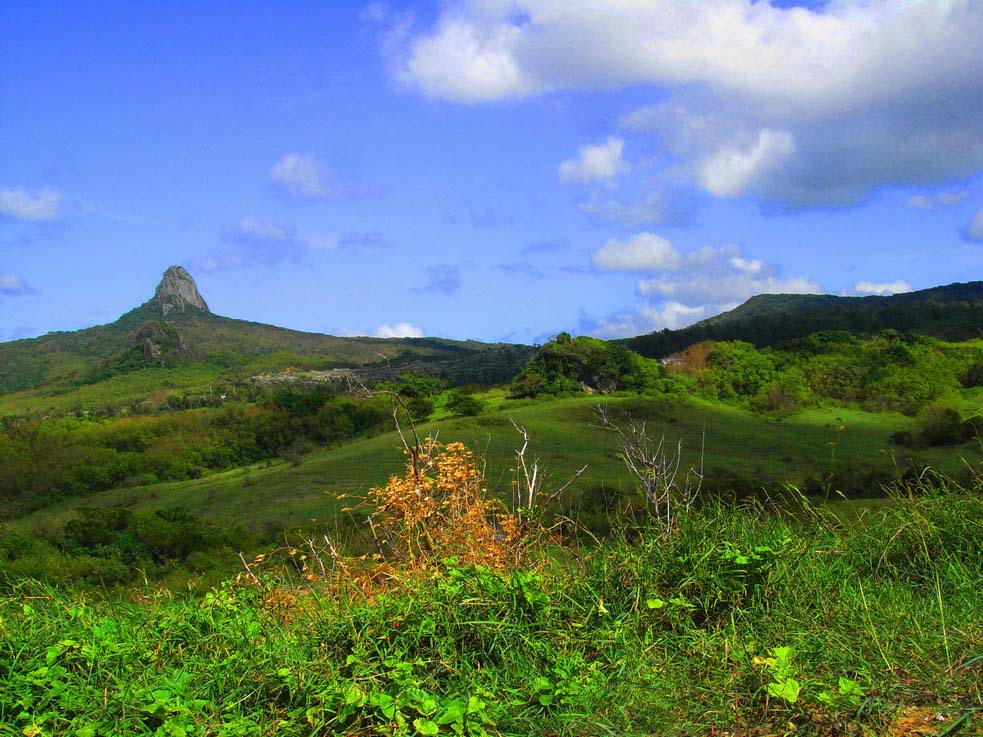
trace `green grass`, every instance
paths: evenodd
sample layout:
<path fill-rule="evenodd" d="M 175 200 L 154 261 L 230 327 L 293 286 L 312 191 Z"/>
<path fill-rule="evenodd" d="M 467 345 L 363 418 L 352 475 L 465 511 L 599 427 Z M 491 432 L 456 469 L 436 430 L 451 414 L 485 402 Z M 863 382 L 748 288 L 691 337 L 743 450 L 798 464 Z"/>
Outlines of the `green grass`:
<path fill-rule="evenodd" d="M 698 467 L 705 440 L 704 464 L 709 474 L 740 474 L 764 481 L 798 483 L 807 476 L 826 473 L 833 466 L 889 471 L 913 459 L 951 473 L 960 470 L 965 459 L 976 464 L 981 458 L 980 447 L 936 448 L 916 452 L 888 444 L 890 433 L 911 427 L 914 420 L 895 413 L 874 413 L 838 408 L 807 409 L 778 419 L 720 403 L 672 398 L 619 397 L 607 399 L 613 413 L 645 419 L 654 438 L 664 433 L 669 444 L 683 443 L 683 468 Z M 384 484 L 390 475 L 402 471 L 403 459 L 398 438 L 392 432 L 332 449 L 313 452 L 295 466 L 281 461 L 212 475 L 201 479 L 102 492 L 36 513 L 17 524 L 29 527 L 56 519 L 77 505 L 124 506 L 140 512 L 179 505 L 200 516 L 253 526 L 291 529 L 310 526 L 312 521 L 331 527 L 344 526 L 349 516 L 340 510 L 352 501 L 337 501 L 340 495 L 362 496 L 368 488 Z M 446 442 L 463 441 L 487 463 L 486 483 L 494 493 L 507 497 L 519 438 L 510 420 L 525 426 L 531 435 L 530 459 L 538 459 L 548 486 L 558 487 L 586 463 L 589 467 L 572 488 L 575 495 L 596 487 L 632 489 L 632 481 L 618 455 L 616 436 L 598 426 L 593 410 L 598 398 L 578 397 L 547 401 L 511 403 L 488 396 L 489 413 L 474 418 L 437 421 L 419 429 Z"/>
<path fill-rule="evenodd" d="M 160 395 L 181 391 L 197 391 L 208 394 L 210 386 L 228 381 L 228 369 L 205 364 L 189 364 L 172 368 L 152 368 L 114 376 L 92 384 L 64 383 L 0 395 L 0 416 L 33 416 L 49 414 L 60 414 L 81 410 L 89 411 L 116 408 Z"/>
<path fill-rule="evenodd" d="M 92 593 L 73 595 L 30 581 L 19 582 L 0 595 L 0 734 L 33 737 L 67 735 L 445 735 L 610 735 L 809 734 L 813 735 L 980 734 L 983 633 L 979 616 L 979 593 L 983 577 L 983 487 L 960 488 L 934 476 L 898 495 L 893 510 L 850 525 L 819 511 L 767 514 L 754 507 L 715 506 L 684 516 L 673 533 L 643 524 L 597 547 L 557 546 L 532 551 L 539 563 L 499 572 L 447 563 L 423 570 L 392 569 L 387 587 L 362 591 L 351 574 L 305 582 L 288 565 L 254 564 L 259 583 L 228 582 L 200 599 L 178 599 L 146 589 L 135 603 L 105 600 Z M 921 730 L 904 732 L 898 725 L 917 714 L 926 721 Z"/>

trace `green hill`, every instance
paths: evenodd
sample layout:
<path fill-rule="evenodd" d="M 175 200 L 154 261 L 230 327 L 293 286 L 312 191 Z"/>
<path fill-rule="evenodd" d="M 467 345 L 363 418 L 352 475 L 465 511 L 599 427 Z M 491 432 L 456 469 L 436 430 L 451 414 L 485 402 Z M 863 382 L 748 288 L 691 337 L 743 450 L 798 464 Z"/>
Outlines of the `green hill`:
<path fill-rule="evenodd" d="M 859 333 L 874 333 L 887 329 L 922 334 L 950 341 L 970 340 L 983 336 L 983 280 L 887 296 L 845 297 L 830 295 L 802 295 L 772 294 L 755 296 L 737 308 L 679 330 L 665 330 L 620 341 L 628 348 L 648 357 L 661 357 L 680 351 L 690 345 L 707 340 L 722 341 L 740 340 L 762 347 L 804 337 L 820 331 L 838 330 Z"/>
<path fill-rule="evenodd" d="M 780 488 L 784 482 L 799 484 L 834 473 L 833 492 L 858 493 L 855 483 L 865 487 L 861 495 L 878 494 L 877 481 L 889 479 L 912 463 L 929 465 L 951 472 L 981 460 L 980 447 L 907 449 L 890 444 L 891 433 L 915 428 L 916 420 L 893 412 L 869 412 L 841 407 L 813 408 L 787 416 L 766 416 L 739 407 L 693 399 L 642 397 L 599 398 L 582 396 L 525 404 L 504 401 L 500 408 L 474 418 L 447 419 L 421 427 L 421 434 L 431 434 L 446 443 L 461 441 L 477 452 L 486 468 L 495 470 L 485 481 L 496 496 L 509 498 L 516 450 L 522 444 L 511 420 L 528 429 L 530 437 L 529 461 L 537 460 L 547 487 L 558 488 L 585 464 L 588 468 L 571 488 L 567 503 L 579 519 L 596 512 L 602 496 L 630 493 L 634 484 L 620 457 L 616 434 L 600 427 L 593 409 L 600 401 L 609 405 L 613 417 L 644 420 L 653 439 L 665 436 L 667 449 L 682 444 L 681 470 L 704 467 L 707 489 L 712 493 L 759 492 L 763 487 Z M 47 525 L 78 506 L 124 507 L 139 512 L 179 507 L 212 520 L 256 527 L 305 527 L 315 520 L 332 528 L 361 525 L 365 514 L 341 512 L 344 507 L 356 505 L 369 487 L 383 485 L 391 474 L 400 473 L 404 462 L 398 437 L 391 432 L 307 455 L 299 464 L 275 461 L 186 481 L 104 491 L 48 508 L 25 518 L 20 524 L 29 526 L 44 520 Z"/>
<path fill-rule="evenodd" d="M 396 369 L 439 375 L 458 381 L 508 382 L 532 351 L 530 347 L 430 338 L 385 339 L 365 337 L 339 337 L 303 332 L 211 314 L 190 275 L 180 267 L 171 267 L 165 274 L 153 298 L 111 323 L 72 332 L 52 332 L 38 338 L 0 343 L 0 414 L 66 409 L 76 403 L 89 410 L 109 395 L 117 401 L 146 397 L 161 389 L 181 388 L 287 369 L 355 369 L 373 380 L 385 374 L 386 359 Z M 111 381 L 104 392 L 90 388 Z M 21 397 L 9 395 L 29 391 Z"/>

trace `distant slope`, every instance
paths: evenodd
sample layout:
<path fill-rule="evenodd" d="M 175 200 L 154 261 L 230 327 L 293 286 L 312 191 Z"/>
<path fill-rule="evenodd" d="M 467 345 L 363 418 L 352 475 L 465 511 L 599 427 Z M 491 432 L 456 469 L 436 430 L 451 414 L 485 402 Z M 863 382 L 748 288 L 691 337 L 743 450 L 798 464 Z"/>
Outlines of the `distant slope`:
<path fill-rule="evenodd" d="M 839 427 L 846 427 L 852 441 L 837 446 L 836 466 L 889 474 L 908 463 L 908 458 L 953 473 L 964 465 L 961 455 L 973 462 L 981 457 L 973 445 L 956 454 L 951 448 L 932 448 L 916 451 L 891 445 L 888 439 L 893 432 L 914 427 L 914 420 L 895 413 L 873 413 L 839 407 L 809 409 L 783 418 L 769 417 L 733 406 L 697 400 L 671 400 L 649 397 L 603 399 L 616 417 L 623 412 L 646 422 L 655 439 L 665 434 L 666 447 L 674 450 L 682 441 L 683 459 L 680 470 L 705 466 L 708 490 L 717 490 L 720 482 L 736 475 L 761 482 L 799 482 L 810 476 L 829 472 L 831 444 L 840 442 Z M 228 521 L 253 526 L 271 525 L 276 529 L 308 526 L 314 518 L 331 529 L 346 525 L 364 526 L 365 512 L 343 512 L 342 507 L 356 507 L 369 487 L 381 485 L 405 467 L 398 437 L 392 432 L 306 455 L 300 465 L 279 462 L 219 473 L 194 480 L 111 490 L 68 501 L 25 518 L 26 527 L 79 506 L 125 507 L 141 512 L 177 506 L 219 522 Z M 598 425 L 593 409 L 598 397 L 579 396 L 521 406 L 508 405 L 475 418 L 442 420 L 419 430 L 447 442 L 463 441 L 481 457 L 489 490 L 504 499 L 510 498 L 516 450 L 522 442 L 511 420 L 526 428 L 530 435 L 529 459 L 536 458 L 548 492 L 557 489 L 587 463 L 588 468 L 571 488 L 573 497 L 588 505 L 601 487 L 629 493 L 634 483 L 619 456 L 617 437 Z"/>
<path fill-rule="evenodd" d="M 443 373 L 459 380 L 508 381 L 532 352 L 531 347 L 429 338 L 398 338 L 340 337 L 309 333 L 215 315 L 208 311 L 189 274 L 178 266 L 167 271 L 155 297 L 111 323 L 72 332 L 53 332 L 38 338 L 0 343 L 0 394 L 40 388 L 61 391 L 139 371 L 200 365 L 237 374 L 293 367 L 325 369 L 380 364 L 387 358 L 396 370 L 410 369 L 439 375 Z"/>
<path fill-rule="evenodd" d="M 679 330 L 666 330 L 620 341 L 628 348 L 648 357 L 660 357 L 679 351 L 692 344 L 707 340 L 738 340 L 750 342 L 760 347 L 803 337 L 819 331 L 832 330 L 871 333 L 887 329 L 924 334 L 950 341 L 968 340 L 983 336 L 983 281 L 955 284 L 891 296 L 845 297 L 830 295 L 797 295 L 775 294 L 755 296 L 737 308 Z"/>

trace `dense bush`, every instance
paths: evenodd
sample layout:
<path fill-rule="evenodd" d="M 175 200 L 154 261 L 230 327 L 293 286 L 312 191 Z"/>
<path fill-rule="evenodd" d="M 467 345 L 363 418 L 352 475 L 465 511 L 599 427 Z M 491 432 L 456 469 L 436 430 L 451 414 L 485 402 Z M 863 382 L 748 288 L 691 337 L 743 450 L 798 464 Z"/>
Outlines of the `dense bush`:
<path fill-rule="evenodd" d="M 588 337 L 572 338 L 568 333 L 560 333 L 556 338 L 543 345 L 515 378 L 510 386 L 514 397 L 533 397 L 541 394 L 560 395 L 584 390 L 606 393 L 627 389 L 642 389 L 645 385 L 645 373 L 642 367 L 643 359 L 616 344 Z"/>
<path fill-rule="evenodd" d="M 238 525 L 218 525 L 207 522 L 179 508 L 160 510 L 153 513 L 135 514 L 127 510 L 88 507 L 80 509 L 63 524 L 45 525 L 33 534 L 5 527 L 0 529 L 0 582 L 9 584 L 25 576 L 60 584 L 110 587 L 135 584 L 146 579 L 157 579 L 183 571 L 185 577 L 213 570 L 217 574 L 226 574 L 234 568 L 238 550 L 249 549 L 258 543 L 256 536 Z"/>
<path fill-rule="evenodd" d="M 9 422 L 0 435 L 0 518 L 12 518 L 57 501 L 121 485 L 196 478 L 209 471 L 231 468 L 281 456 L 294 463 L 305 450 L 316 445 L 333 445 L 385 427 L 391 418 L 384 398 L 363 399 L 320 392 L 294 392 L 284 391 L 254 405 L 232 404 L 220 407 L 124 417 L 69 417 Z M 419 416 L 429 415 L 433 405 L 429 403 Z"/>
<path fill-rule="evenodd" d="M 446 402 L 445 407 L 452 415 L 460 417 L 470 417 L 475 416 L 481 413 L 484 407 L 484 403 L 473 395 L 462 389 L 451 393 Z"/>

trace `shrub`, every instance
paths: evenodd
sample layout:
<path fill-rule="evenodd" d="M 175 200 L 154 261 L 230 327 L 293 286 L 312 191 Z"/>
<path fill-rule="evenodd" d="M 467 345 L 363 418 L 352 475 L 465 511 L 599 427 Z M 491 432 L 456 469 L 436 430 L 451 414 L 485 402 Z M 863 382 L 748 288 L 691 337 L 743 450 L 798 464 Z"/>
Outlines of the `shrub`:
<path fill-rule="evenodd" d="M 955 409 L 942 405 L 935 405 L 928 408 L 924 413 L 921 419 L 921 427 L 919 435 L 919 439 L 927 445 L 934 446 L 941 446 L 954 445 L 964 441 L 961 417 Z"/>
<path fill-rule="evenodd" d="M 475 416 L 481 413 L 484 407 L 483 403 L 471 394 L 461 390 L 452 393 L 448 399 L 445 406 L 447 410 L 456 416 L 465 417 Z"/>

